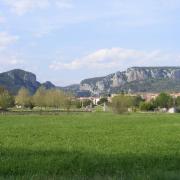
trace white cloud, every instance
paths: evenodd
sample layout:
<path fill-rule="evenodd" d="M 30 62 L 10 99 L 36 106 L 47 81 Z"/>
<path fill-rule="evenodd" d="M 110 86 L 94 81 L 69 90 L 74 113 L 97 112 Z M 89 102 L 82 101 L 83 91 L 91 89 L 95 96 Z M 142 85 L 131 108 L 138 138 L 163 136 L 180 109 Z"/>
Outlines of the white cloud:
<path fill-rule="evenodd" d="M 24 61 L 19 59 L 16 55 L 2 55 L 1 53 L 0 58 L 0 65 L 3 66 L 14 66 L 19 65 L 24 63 Z"/>
<path fill-rule="evenodd" d="M 9 34 L 6 32 L 0 32 L 0 51 L 5 49 L 6 48 L 10 45 L 14 43 L 18 40 L 18 36 L 14 36 Z"/>
<path fill-rule="evenodd" d="M 71 1 L 67 0 L 4 0 L 5 4 L 6 4 L 10 7 L 12 11 L 19 15 L 23 15 L 28 12 L 34 9 L 45 9 L 49 7 L 51 6 L 49 5 L 55 5 L 60 8 L 72 8 L 72 6 Z"/>
<path fill-rule="evenodd" d="M 57 8 L 68 9 L 71 8 L 69 9 L 73 8 L 73 4 L 71 0 L 56 0 L 55 4 L 59 7 Z"/>
<path fill-rule="evenodd" d="M 19 15 L 22 15 L 31 10 L 35 8 L 41 8 L 39 9 L 45 8 L 49 6 L 49 0 L 4 0 L 4 1 L 7 5 L 11 7 L 12 11 Z"/>
<path fill-rule="evenodd" d="M 84 69 L 84 68 L 88 70 L 104 70 L 108 69 L 115 70 L 120 70 L 133 66 L 163 66 L 168 65 L 166 66 L 178 65 L 180 62 L 179 54 L 174 54 L 162 52 L 158 50 L 153 51 L 149 52 L 137 50 L 129 49 L 117 48 L 113 48 L 111 49 L 102 49 L 92 53 L 84 57 L 77 59 L 76 59 L 69 63 L 67 63 L 59 61 L 54 61 L 49 67 L 50 69 L 57 70 L 63 69 L 72 70 Z"/>

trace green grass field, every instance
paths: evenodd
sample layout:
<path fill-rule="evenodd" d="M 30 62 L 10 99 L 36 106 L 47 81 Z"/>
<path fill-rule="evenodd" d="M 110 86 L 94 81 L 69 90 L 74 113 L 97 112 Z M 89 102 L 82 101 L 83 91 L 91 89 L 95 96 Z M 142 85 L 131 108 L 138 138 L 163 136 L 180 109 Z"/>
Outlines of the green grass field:
<path fill-rule="evenodd" d="M 144 114 L 117 115 L 106 113 L 80 113 L 78 114 L 64 114 L 56 116 L 40 116 L 36 115 L 22 116 L 0 116 L 0 179 L 134 179 L 168 179 L 180 179 L 180 115 Z"/>

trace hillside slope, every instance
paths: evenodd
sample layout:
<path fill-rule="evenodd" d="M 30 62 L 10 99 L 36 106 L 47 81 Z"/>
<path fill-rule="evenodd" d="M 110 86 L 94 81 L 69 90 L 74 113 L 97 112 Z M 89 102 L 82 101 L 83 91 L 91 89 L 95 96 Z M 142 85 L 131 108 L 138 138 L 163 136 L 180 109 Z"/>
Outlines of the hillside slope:
<path fill-rule="evenodd" d="M 180 67 L 133 67 L 126 70 L 127 71 L 120 72 L 120 71 L 110 75 L 103 77 L 94 78 L 83 80 L 80 85 L 80 89 L 83 91 L 89 91 L 93 94 L 112 93 L 116 93 L 121 91 L 140 92 L 150 92 L 171 91 L 180 91 Z"/>

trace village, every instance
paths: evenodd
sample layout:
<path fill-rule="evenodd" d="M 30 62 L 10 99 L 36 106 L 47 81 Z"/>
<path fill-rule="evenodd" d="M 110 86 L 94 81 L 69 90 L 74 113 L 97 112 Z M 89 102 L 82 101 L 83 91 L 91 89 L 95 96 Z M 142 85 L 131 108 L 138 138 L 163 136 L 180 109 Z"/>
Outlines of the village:
<path fill-rule="evenodd" d="M 113 98 L 118 96 L 122 94 L 109 94 L 107 97 L 103 96 L 98 96 L 82 97 L 78 97 L 78 100 L 82 102 L 86 100 L 90 100 L 91 101 L 93 105 L 98 106 L 100 101 L 101 101 L 102 98 L 107 98 L 107 102 L 112 103 L 112 100 Z M 151 93 L 141 92 L 139 93 L 130 93 L 124 94 L 124 96 L 137 97 L 139 96 L 140 97 L 146 102 L 150 102 L 156 99 L 160 94 L 161 93 Z M 167 108 L 165 107 L 158 110 L 163 113 L 167 112 L 170 113 L 175 113 L 177 112 L 177 108 L 175 107 Z M 172 93 L 169 93 L 169 94 L 174 100 L 174 102 L 176 98 L 180 97 L 180 92 L 176 92 Z M 106 107 L 106 102 L 105 104 L 104 102 L 103 107 L 104 105 L 103 109 L 105 112 L 107 108 Z M 91 108 L 92 105 L 88 106 L 87 108 L 88 108 L 92 109 Z M 131 111 L 131 108 L 128 110 Z"/>

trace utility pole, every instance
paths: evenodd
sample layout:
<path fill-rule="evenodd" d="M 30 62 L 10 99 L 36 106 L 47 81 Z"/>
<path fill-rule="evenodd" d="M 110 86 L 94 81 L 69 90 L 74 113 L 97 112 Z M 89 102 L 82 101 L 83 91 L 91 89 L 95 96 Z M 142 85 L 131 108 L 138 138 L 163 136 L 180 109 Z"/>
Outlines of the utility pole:
<path fill-rule="evenodd" d="M 107 107 L 105 101 L 104 104 L 103 111 L 106 112 L 107 111 Z"/>
<path fill-rule="evenodd" d="M 82 108 L 81 106 L 82 110 L 84 108 L 83 99 L 82 101 Z"/>

